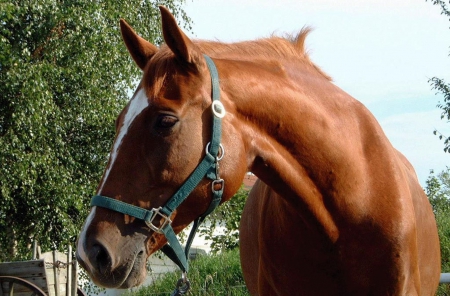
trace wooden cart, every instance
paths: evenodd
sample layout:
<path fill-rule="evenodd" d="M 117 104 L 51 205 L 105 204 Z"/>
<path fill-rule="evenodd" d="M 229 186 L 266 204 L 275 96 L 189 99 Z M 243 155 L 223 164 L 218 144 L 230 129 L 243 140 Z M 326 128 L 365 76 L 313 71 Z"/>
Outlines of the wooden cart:
<path fill-rule="evenodd" d="M 39 247 L 35 247 L 33 258 L 37 258 L 29 261 L 8 262 L 0 263 L 0 296 L 86 296 L 84 292 L 78 287 L 78 264 L 72 257 L 71 247 L 70 246 L 67 254 L 55 251 L 41 254 Z"/>

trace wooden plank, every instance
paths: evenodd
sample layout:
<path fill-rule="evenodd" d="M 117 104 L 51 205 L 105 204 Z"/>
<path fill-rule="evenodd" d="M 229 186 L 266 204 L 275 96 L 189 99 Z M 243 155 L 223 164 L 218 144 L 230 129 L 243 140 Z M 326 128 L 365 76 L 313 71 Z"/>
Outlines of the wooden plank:
<path fill-rule="evenodd" d="M 41 258 L 48 262 L 52 264 L 47 264 L 46 272 L 48 281 L 48 290 L 49 296 L 65 296 L 68 290 L 67 286 L 68 276 L 68 270 L 71 266 L 67 263 L 68 255 L 57 251 L 52 251 L 41 254 Z"/>
<path fill-rule="evenodd" d="M 41 257 L 41 248 L 38 244 L 37 246 L 37 259 L 40 259 Z"/>
<path fill-rule="evenodd" d="M 53 271 L 50 269 L 46 268 L 45 272 L 46 276 L 46 285 L 45 292 L 50 296 L 54 296 L 54 293 L 51 295 L 51 291 L 48 289 L 49 285 L 53 282 Z M 51 262 L 52 258 L 50 257 L 49 259 L 48 253 L 42 253 L 41 250 L 40 246 L 38 246 L 38 250 L 37 254 L 38 258 L 39 258 L 45 262 Z"/>
<path fill-rule="evenodd" d="M 62 296 L 60 292 L 60 283 L 59 279 L 60 269 L 54 268 L 55 274 L 55 292 L 56 296 Z M 53 263 L 57 263 L 59 258 L 58 257 L 56 251 L 51 252 L 53 253 Z M 57 271 L 55 270 L 57 269 Z"/>
<path fill-rule="evenodd" d="M 33 242 L 33 249 L 32 260 L 36 260 L 37 258 L 37 242 L 35 239 Z"/>
<path fill-rule="evenodd" d="M 49 264 L 47 270 L 46 268 L 47 290 L 48 296 L 56 296 L 55 291 L 55 271 L 53 268 L 53 266 L 49 266 Z M 50 262 L 50 259 L 49 261 L 46 262 Z"/>
<path fill-rule="evenodd" d="M 76 260 L 72 259 L 73 265 L 72 263 L 71 269 L 72 267 L 72 285 L 71 292 L 72 296 L 77 296 L 78 278 L 78 263 Z"/>
<path fill-rule="evenodd" d="M 36 249 L 37 256 L 41 259 L 28 261 L 12 262 L 8 262 L 0 263 L 0 275 L 15 276 L 19 277 L 34 284 L 43 290 L 50 296 L 75 296 L 77 287 L 77 265 L 75 264 L 76 260 L 71 259 L 71 250 L 66 254 L 55 251 L 42 254 L 38 245 Z M 17 286 L 16 292 L 20 294 L 13 294 L 19 296 L 22 292 L 18 290 L 21 286 Z"/>
<path fill-rule="evenodd" d="M 20 277 L 29 275 L 38 276 L 45 276 L 45 267 L 44 260 L 40 259 L 41 260 L 35 260 L 15 262 L 8 262 L 0 263 L 0 275 L 7 276 L 15 276 Z"/>
<path fill-rule="evenodd" d="M 67 266 L 67 282 L 66 286 L 67 296 L 76 296 L 72 294 L 72 284 L 73 286 L 72 277 L 72 264 L 71 266 L 72 260 L 72 250 L 71 245 L 68 245 L 68 250 L 66 262 L 70 265 Z"/>
<path fill-rule="evenodd" d="M 66 286 L 64 285 L 60 285 L 58 290 L 57 288 L 56 290 L 56 286 L 57 285 L 53 284 L 49 286 L 48 287 L 48 295 L 55 296 L 65 296 L 66 294 Z M 60 294 L 55 294 L 58 293 Z"/>

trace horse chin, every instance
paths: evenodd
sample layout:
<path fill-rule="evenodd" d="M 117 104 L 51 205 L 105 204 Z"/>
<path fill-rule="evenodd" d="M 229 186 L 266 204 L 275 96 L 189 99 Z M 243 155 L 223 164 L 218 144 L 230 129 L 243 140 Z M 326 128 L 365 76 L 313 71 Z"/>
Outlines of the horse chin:
<path fill-rule="evenodd" d="M 144 281 L 147 273 L 145 269 L 145 264 L 143 264 L 135 269 L 136 265 L 137 264 L 134 264 L 130 272 L 123 282 L 122 283 L 117 289 L 126 289 L 134 287 L 141 285 Z"/>
<path fill-rule="evenodd" d="M 99 286 L 106 288 L 115 289 L 126 289 L 134 287 L 141 285 L 144 281 L 147 274 L 146 267 L 146 259 L 144 255 L 139 254 L 133 261 L 129 263 L 117 268 L 113 271 L 109 273 L 100 274 L 94 275 L 91 277 L 94 283 Z"/>

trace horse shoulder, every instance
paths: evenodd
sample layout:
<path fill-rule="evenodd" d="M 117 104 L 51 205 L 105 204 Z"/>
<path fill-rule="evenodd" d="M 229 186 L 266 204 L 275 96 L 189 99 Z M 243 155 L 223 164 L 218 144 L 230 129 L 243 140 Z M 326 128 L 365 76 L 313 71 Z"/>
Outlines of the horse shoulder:
<path fill-rule="evenodd" d="M 258 230 L 261 220 L 261 211 L 259 210 L 262 206 L 262 202 L 268 194 L 268 186 L 258 179 L 250 192 L 243 211 L 240 224 L 240 257 L 244 278 L 251 295 L 258 295 L 258 275 L 260 255 L 259 250 L 260 238 L 258 234 Z"/>
<path fill-rule="evenodd" d="M 241 262 L 244 278 L 251 295 L 293 295 L 301 291 L 308 295 L 318 292 L 316 295 L 332 295 L 337 291 L 336 272 L 336 263 L 329 247 L 317 242 L 322 241 L 322 236 L 312 231 L 302 216 L 298 214 L 297 210 L 265 183 L 258 180 L 250 193 L 243 212 L 240 227 L 240 244 Z M 325 278 L 328 283 L 325 287 L 317 284 Z"/>
<path fill-rule="evenodd" d="M 427 197 L 422 188 L 419 184 L 416 173 L 413 167 L 403 154 L 397 151 L 398 158 L 406 177 L 414 209 L 418 251 L 418 266 L 421 279 L 428 279 L 426 280 L 421 280 L 421 293 L 424 295 L 433 294 L 439 281 L 441 260 L 440 253 L 434 250 L 439 250 L 439 238 L 436 229 L 436 221 L 430 204 Z"/>

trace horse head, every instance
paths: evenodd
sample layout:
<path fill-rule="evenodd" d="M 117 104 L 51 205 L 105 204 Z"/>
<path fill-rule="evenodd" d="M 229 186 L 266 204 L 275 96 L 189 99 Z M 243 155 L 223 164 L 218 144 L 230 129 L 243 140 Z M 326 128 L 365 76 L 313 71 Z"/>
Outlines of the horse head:
<path fill-rule="evenodd" d="M 191 175 L 208 152 L 207 147 L 213 131 L 212 93 L 211 75 L 203 53 L 181 30 L 168 10 L 161 7 L 163 37 L 166 43 L 159 48 L 137 35 L 124 20 L 120 22 L 122 37 L 131 56 L 143 73 L 142 79 L 133 96 L 116 120 L 116 134 L 107 166 L 97 189 L 96 196 L 107 197 L 108 201 L 131 205 L 155 214 L 151 226 L 142 219 L 102 206 L 93 206 L 79 237 L 77 249 L 77 259 L 94 281 L 101 286 L 115 288 L 126 288 L 138 285 L 144 280 L 147 257 L 167 244 L 167 239 L 158 227 L 170 220 L 174 234 L 179 232 L 208 210 L 213 198 L 212 180 L 204 176 L 183 202 L 166 217 L 156 215 L 154 210 L 164 206 Z M 241 184 L 247 168 L 245 148 L 232 123 L 234 117 L 229 113 L 221 121 L 223 131 L 220 146 L 217 153 L 220 158 L 220 179 L 225 180 L 218 186 L 223 188 L 222 202 L 231 198 Z M 228 111 L 233 107 L 226 99 L 226 94 L 222 93 L 224 109 Z"/>

